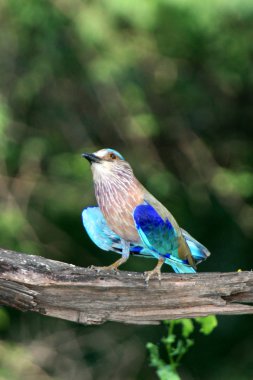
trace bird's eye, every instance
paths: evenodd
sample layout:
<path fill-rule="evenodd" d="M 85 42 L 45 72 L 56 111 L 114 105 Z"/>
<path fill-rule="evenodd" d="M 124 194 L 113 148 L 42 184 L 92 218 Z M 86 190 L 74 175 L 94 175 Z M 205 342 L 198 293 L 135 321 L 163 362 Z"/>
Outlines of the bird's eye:
<path fill-rule="evenodd" d="M 116 159 L 116 155 L 113 153 L 111 153 L 110 156 L 111 159 Z"/>

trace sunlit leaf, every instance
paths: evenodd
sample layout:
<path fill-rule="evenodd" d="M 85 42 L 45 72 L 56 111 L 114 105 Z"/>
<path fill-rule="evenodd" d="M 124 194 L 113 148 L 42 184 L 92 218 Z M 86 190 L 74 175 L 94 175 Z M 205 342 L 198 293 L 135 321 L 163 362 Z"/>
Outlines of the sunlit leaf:
<path fill-rule="evenodd" d="M 194 319 L 199 323 L 201 327 L 200 328 L 200 332 L 201 332 L 206 335 L 209 335 L 214 329 L 217 325 L 218 324 L 216 316 L 212 315 L 205 317 L 199 317 Z"/>

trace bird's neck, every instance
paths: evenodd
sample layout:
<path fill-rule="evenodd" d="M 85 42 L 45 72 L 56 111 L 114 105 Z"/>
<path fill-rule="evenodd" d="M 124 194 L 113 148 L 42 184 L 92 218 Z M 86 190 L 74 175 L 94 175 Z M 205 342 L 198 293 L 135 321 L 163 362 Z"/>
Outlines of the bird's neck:
<path fill-rule="evenodd" d="M 96 179 L 94 175 L 94 180 L 95 194 L 99 204 L 100 197 L 105 197 L 111 201 L 116 197 L 116 198 L 120 196 L 126 198 L 128 193 L 135 191 L 139 191 L 141 186 L 137 180 L 132 173 L 126 174 L 128 173 L 117 173 L 115 176 L 115 173 L 111 173 L 104 176 L 100 176 Z"/>
<path fill-rule="evenodd" d="M 142 186 L 133 174 L 133 171 L 122 171 L 120 172 L 111 172 L 104 175 L 100 175 L 97 179 L 94 175 L 94 181 L 95 193 L 98 204 L 102 209 L 112 207 L 116 204 L 120 206 L 124 204 L 134 197 L 140 199 L 143 193 L 143 188 Z"/>
<path fill-rule="evenodd" d="M 129 179 L 125 176 L 113 176 L 109 179 L 97 181 L 94 181 L 96 198 L 99 206 L 108 224 L 113 231 L 125 240 L 139 242 L 139 237 L 134 224 L 133 215 L 133 211 L 137 205 L 143 203 L 143 187 L 133 175 Z"/>

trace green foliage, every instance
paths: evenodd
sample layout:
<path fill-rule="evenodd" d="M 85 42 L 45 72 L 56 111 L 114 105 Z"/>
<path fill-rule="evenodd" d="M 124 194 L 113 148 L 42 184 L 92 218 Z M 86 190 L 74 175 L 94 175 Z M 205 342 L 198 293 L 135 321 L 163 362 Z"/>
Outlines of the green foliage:
<path fill-rule="evenodd" d="M 194 339 L 189 337 L 193 334 L 195 328 L 194 321 L 196 321 L 200 326 L 199 331 L 205 335 L 209 335 L 217 325 L 217 320 L 215 316 L 209 316 L 205 317 L 200 317 L 193 320 L 189 319 L 182 319 L 163 322 L 167 327 L 167 335 L 161 339 L 161 341 L 165 349 L 166 355 L 166 360 L 162 360 L 159 346 L 149 342 L 146 346 L 150 355 L 150 365 L 156 368 L 156 372 L 160 380 L 181 380 L 177 370 L 181 363 L 183 357 L 194 343 Z M 180 332 L 176 332 L 177 327 L 179 327 Z"/>
<path fill-rule="evenodd" d="M 215 316 L 209 316 L 205 317 L 200 317 L 193 319 L 200 324 L 200 332 L 204 334 L 205 335 L 209 335 L 217 325 L 218 324 L 217 319 Z"/>
<path fill-rule="evenodd" d="M 8 313 L 2 308 L 0 308 L 0 331 L 7 330 L 10 324 L 10 321 Z"/>

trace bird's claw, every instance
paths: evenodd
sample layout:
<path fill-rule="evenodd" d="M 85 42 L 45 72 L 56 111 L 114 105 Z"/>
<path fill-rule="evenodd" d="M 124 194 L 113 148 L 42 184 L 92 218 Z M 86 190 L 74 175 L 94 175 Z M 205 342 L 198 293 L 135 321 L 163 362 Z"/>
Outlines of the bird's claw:
<path fill-rule="evenodd" d="M 161 272 L 159 268 L 156 268 L 154 269 L 153 270 L 144 272 L 145 282 L 147 286 L 148 286 L 150 278 L 155 277 L 157 275 L 159 282 L 160 284 L 161 282 L 162 277 Z"/>
<path fill-rule="evenodd" d="M 112 271 L 116 273 L 114 274 L 118 274 L 118 269 L 112 266 L 113 265 L 105 266 L 96 266 L 92 265 L 87 268 L 94 270 L 98 273 L 102 272 L 102 271 L 106 272 L 107 271 Z"/>
<path fill-rule="evenodd" d="M 91 265 L 87 268 L 93 270 L 95 270 L 97 272 L 99 272 L 101 269 L 102 268 L 104 267 L 94 266 L 95 265 Z"/>

